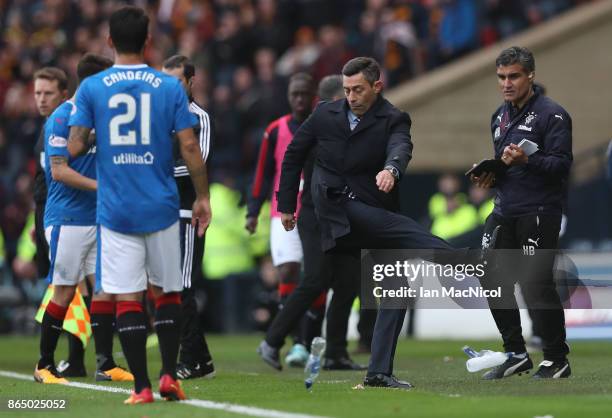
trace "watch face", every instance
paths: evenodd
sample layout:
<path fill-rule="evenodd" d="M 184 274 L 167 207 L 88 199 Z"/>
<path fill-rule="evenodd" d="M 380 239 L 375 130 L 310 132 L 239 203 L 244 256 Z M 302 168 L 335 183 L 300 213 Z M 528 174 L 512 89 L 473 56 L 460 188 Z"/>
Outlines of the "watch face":
<path fill-rule="evenodd" d="M 395 167 L 389 166 L 384 168 L 389 171 L 395 178 L 397 178 L 399 177 L 399 173 L 397 169 Z"/>

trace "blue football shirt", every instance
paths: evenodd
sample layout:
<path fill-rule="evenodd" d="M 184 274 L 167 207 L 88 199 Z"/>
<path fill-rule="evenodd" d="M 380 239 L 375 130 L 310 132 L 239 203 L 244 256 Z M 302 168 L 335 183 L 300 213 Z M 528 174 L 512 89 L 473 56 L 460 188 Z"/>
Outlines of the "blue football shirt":
<path fill-rule="evenodd" d="M 70 126 L 95 127 L 98 189 L 97 222 L 112 230 L 129 234 L 154 232 L 167 228 L 179 219 L 179 203 L 176 183 L 173 176 L 173 133 L 193 126 L 197 121 L 188 108 L 188 99 L 178 79 L 155 70 L 144 64 L 136 65 L 117 65 L 85 79 L 78 90 L 76 98 L 76 110 L 70 118 Z"/>
<path fill-rule="evenodd" d="M 64 156 L 69 159 L 69 154 L 67 148 L 67 140 L 69 133 L 69 120 L 74 104 L 70 100 L 63 103 L 50 115 L 45 124 L 44 130 L 45 171 L 48 193 L 44 216 L 44 227 L 58 225 L 76 225 L 80 226 L 95 225 L 96 221 L 96 192 L 75 189 L 52 179 L 50 157 L 55 156 Z M 69 166 L 76 171 L 89 178 L 96 179 L 95 156 L 95 149 L 93 148 L 88 153 L 73 160 L 69 160 Z"/>

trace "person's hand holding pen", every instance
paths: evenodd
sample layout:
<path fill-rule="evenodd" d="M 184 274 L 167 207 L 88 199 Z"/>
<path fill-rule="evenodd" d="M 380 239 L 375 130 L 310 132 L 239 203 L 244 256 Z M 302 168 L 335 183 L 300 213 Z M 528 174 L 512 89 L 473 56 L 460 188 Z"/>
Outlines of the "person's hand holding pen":
<path fill-rule="evenodd" d="M 528 163 L 528 156 L 522 148 L 512 142 L 511 144 L 505 147 L 501 160 L 508 166 L 521 165 Z"/>

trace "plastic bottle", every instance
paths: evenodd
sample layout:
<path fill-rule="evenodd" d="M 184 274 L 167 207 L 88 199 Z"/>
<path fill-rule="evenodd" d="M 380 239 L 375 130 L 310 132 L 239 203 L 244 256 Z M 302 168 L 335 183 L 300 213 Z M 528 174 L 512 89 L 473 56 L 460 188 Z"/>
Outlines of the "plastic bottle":
<path fill-rule="evenodd" d="M 480 356 L 480 353 L 475 351 L 474 349 L 466 345 L 462 349 L 467 356 L 468 354 L 468 357 L 473 358 Z"/>
<path fill-rule="evenodd" d="M 324 353 L 326 346 L 326 340 L 321 337 L 315 337 L 311 344 L 311 351 L 306 365 L 304 371 L 305 378 L 304 382 L 307 390 L 311 390 L 314 383 L 319 374 L 320 370 L 322 357 Z"/>
<path fill-rule="evenodd" d="M 505 362 L 508 357 L 506 353 L 500 352 L 496 352 L 489 350 L 482 350 L 478 352 L 468 346 L 464 346 L 463 350 L 470 358 L 466 362 L 466 367 L 469 372 L 475 372 L 497 366 Z"/>

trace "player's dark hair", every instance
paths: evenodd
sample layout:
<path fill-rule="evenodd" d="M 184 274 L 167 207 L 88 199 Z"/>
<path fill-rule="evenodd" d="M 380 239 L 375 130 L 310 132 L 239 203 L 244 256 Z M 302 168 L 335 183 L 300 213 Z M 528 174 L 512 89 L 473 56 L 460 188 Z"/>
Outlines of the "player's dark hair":
<path fill-rule="evenodd" d="M 102 71 L 112 66 L 114 61 L 104 56 L 91 53 L 86 53 L 80 60 L 77 66 L 77 76 L 79 84 L 86 78 L 97 73 Z"/>
<path fill-rule="evenodd" d="M 531 73 L 535 71 L 535 60 L 532 52 L 526 48 L 523 47 L 513 46 L 502 51 L 495 61 L 496 67 L 504 66 L 508 66 L 516 64 L 520 64 L 527 73 Z"/>
<path fill-rule="evenodd" d="M 117 10 L 111 14 L 109 21 L 110 36 L 115 48 L 118 53 L 139 53 L 143 50 L 148 33 L 149 18 L 143 9 L 133 6 L 126 6 Z"/>
<path fill-rule="evenodd" d="M 313 77 L 309 74 L 304 72 L 298 72 L 300 73 L 293 74 L 289 79 L 289 84 L 293 83 L 294 82 L 299 81 L 303 82 L 307 84 L 309 89 L 313 91 L 314 91 L 314 81 Z"/>
<path fill-rule="evenodd" d="M 377 61 L 370 57 L 358 57 L 352 59 L 346 63 L 342 69 L 342 75 L 349 77 L 361 73 L 371 86 L 380 79 L 380 67 Z"/>
<path fill-rule="evenodd" d="M 183 55 L 174 55 L 167 59 L 163 63 L 163 68 L 170 70 L 182 67 L 184 77 L 188 82 L 195 74 L 195 67 L 189 58 Z"/>
<path fill-rule="evenodd" d="M 339 75 L 330 75 L 325 77 L 319 82 L 318 91 L 318 96 L 321 101 L 333 101 L 335 97 L 344 96 L 344 92 L 343 88 L 342 77 Z"/>
<path fill-rule="evenodd" d="M 68 81 L 66 73 L 62 69 L 55 67 L 43 67 L 34 73 L 33 80 L 44 79 L 50 81 L 57 81 L 57 84 L 60 91 L 66 90 L 68 87 Z"/>

